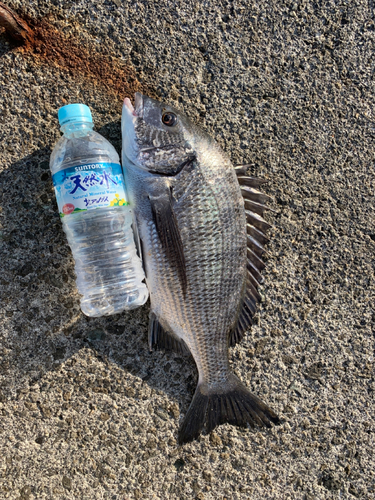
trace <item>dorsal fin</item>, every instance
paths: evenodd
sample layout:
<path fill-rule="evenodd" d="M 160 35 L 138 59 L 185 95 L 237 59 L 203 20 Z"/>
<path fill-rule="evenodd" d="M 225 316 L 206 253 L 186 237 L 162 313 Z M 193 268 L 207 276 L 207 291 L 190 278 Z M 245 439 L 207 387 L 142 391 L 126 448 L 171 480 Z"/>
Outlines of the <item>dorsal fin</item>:
<path fill-rule="evenodd" d="M 248 210 L 245 210 L 245 212 L 248 224 L 252 225 L 264 234 L 265 234 L 267 230 L 271 228 L 272 226 L 265 221 L 261 216 Z"/>
<path fill-rule="evenodd" d="M 261 244 L 263 245 L 269 242 L 269 238 L 266 236 L 254 226 L 248 223 L 247 226 L 247 234 L 255 239 Z"/>
<path fill-rule="evenodd" d="M 244 176 L 249 165 L 243 165 L 236 169 L 237 177 L 245 203 L 245 210 L 247 221 L 247 268 L 246 289 L 244 295 L 242 306 L 239 313 L 237 324 L 229 338 L 229 345 L 232 346 L 239 342 L 243 337 L 245 332 L 252 325 L 252 318 L 255 313 L 257 305 L 261 299 L 258 289 L 259 285 L 262 281 L 261 272 L 264 268 L 265 264 L 261 258 L 265 251 L 264 246 L 269 240 L 265 233 L 271 226 L 261 217 L 266 210 L 271 210 L 266 204 L 273 199 L 262 193 L 256 189 L 266 181 L 260 178 Z"/>
<path fill-rule="evenodd" d="M 249 211 L 261 216 L 263 216 L 263 213 L 267 210 L 272 210 L 266 205 L 253 201 L 250 199 L 245 198 L 245 208 Z"/>
<path fill-rule="evenodd" d="M 237 176 L 244 175 L 246 175 L 247 170 L 250 165 L 237 165 L 239 166 L 235 166 L 234 169 Z"/>
<path fill-rule="evenodd" d="M 249 164 L 246 164 L 242 165 L 238 165 L 234 167 L 235 172 L 238 178 L 239 184 L 242 186 L 248 186 L 256 188 L 260 186 L 262 184 L 266 183 L 268 181 L 266 179 L 258 178 L 259 177 L 246 176 L 247 170 L 253 166 Z"/>
<path fill-rule="evenodd" d="M 256 189 L 247 185 L 243 185 L 245 186 L 241 186 L 241 192 L 244 199 L 247 200 L 261 204 L 265 206 L 265 210 L 270 210 L 270 208 L 263 204 L 268 203 L 266 202 L 272 201 L 272 198 L 268 196 Z"/>
<path fill-rule="evenodd" d="M 267 182 L 266 180 L 260 178 L 243 176 L 242 174 L 237 174 L 238 176 L 238 180 L 241 186 L 247 186 L 255 188 L 257 188 L 261 185 Z"/>

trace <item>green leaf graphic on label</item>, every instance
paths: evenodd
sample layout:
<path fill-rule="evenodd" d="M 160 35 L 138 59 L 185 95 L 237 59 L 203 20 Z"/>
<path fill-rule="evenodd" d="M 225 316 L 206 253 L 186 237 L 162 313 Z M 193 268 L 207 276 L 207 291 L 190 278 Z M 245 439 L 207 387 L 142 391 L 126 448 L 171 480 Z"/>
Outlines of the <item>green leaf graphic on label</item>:
<path fill-rule="evenodd" d="M 86 209 L 75 208 L 72 212 L 69 212 L 69 214 L 65 214 L 60 212 L 60 216 L 61 218 L 66 216 L 67 215 L 68 215 L 80 212 L 85 212 L 88 210 Z"/>

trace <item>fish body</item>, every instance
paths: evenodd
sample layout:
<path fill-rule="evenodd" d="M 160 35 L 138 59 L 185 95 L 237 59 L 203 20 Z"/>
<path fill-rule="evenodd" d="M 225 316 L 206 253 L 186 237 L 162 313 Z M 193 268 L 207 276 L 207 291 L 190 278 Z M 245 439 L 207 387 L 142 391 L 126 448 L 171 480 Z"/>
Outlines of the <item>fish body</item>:
<path fill-rule="evenodd" d="M 197 438 L 203 427 L 208 431 L 225 422 L 241 425 L 258 423 L 267 425 L 278 420 L 276 414 L 245 388 L 229 367 L 228 346 L 241 336 L 251 320 L 251 310 L 255 311 L 256 297 L 247 297 L 248 277 L 248 233 L 244 199 L 234 168 L 217 143 L 174 108 L 136 93 L 135 109 L 126 98 L 123 109 L 123 162 L 130 203 L 134 208 L 136 223 L 140 239 L 151 303 L 149 338 L 150 347 L 171 348 L 179 352 L 189 352 L 195 360 L 199 375 L 197 390 L 179 433 L 180 444 Z M 242 328 L 237 326 L 248 301 L 247 319 L 242 319 Z"/>

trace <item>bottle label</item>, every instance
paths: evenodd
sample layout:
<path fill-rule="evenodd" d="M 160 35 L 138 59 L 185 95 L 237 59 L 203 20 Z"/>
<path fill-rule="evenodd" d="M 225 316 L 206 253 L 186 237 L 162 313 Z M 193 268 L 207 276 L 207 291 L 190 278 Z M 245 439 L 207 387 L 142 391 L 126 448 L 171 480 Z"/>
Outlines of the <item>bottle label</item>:
<path fill-rule="evenodd" d="M 59 210 L 61 217 L 91 209 L 107 207 L 129 205 L 126 200 L 124 180 L 121 165 L 116 163 L 91 163 L 89 164 L 79 165 L 62 170 L 54 174 L 52 178 Z"/>

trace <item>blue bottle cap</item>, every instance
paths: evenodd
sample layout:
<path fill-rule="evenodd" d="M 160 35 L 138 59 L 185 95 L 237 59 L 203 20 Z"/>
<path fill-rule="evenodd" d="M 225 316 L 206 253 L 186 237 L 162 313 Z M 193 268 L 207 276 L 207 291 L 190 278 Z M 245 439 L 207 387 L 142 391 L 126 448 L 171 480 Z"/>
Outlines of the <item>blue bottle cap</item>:
<path fill-rule="evenodd" d="M 68 123 L 75 122 L 92 122 L 92 115 L 89 107 L 85 105 L 80 103 L 75 103 L 77 104 L 72 104 L 66 105 L 62 107 L 58 110 L 58 116 L 59 122 L 61 126 Z"/>

